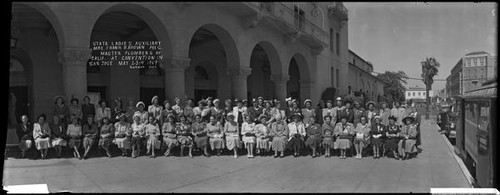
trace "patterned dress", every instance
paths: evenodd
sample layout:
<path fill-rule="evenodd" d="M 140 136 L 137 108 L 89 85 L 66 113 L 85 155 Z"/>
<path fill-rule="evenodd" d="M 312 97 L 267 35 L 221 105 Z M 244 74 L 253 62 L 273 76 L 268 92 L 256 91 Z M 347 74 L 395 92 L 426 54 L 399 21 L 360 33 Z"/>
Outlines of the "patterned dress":
<path fill-rule="evenodd" d="M 360 143 L 361 146 L 364 147 L 368 146 L 370 138 L 370 127 L 367 123 L 363 125 L 362 123 L 358 123 L 358 124 L 355 129 L 354 142 L 355 144 Z"/>
<path fill-rule="evenodd" d="M 115 134 L 113 142 L 114 143 L 116 144 L 118 148 L 129 149 L 131 149 L 131 142 L 130 138 L 131 132 L 131 127 L 129 123 L 125 122 L 123 124 L 120 122 L 116 122 L 114 128 L 115 126 Z"/>
<path fill-rule="evenodd" d="M 228 150 L 232 150 L 240 145 L 240 142 L 238 132 L 238 128 L 237 124 L 233 125 L 231 122 L 227 122 L 224 127 L 224 130 L 226 142 L 226 146 Z"/>
<path fill-rule="evenodd" d="M 134 113 L 134 117 L 135 115 L 139 116 L 140 120 L 140 123 L 144 125 L 148 122 L 148 112 L 146 111 L 137 111 Z"/>
<path fill-rule="evenodd" d="M 82 127 L 78 123 L 77 125 L 71 124 L 69 124 L 67 130 L 67 134 L 70 138 L 69 139 L 68 146 L 72 148 L 74 147 L 79 148 L 81 144 Z"/>
<path fill-rule="evenodd" d="M 138 146 L 142 145 L 142 140 L 145 136 L 145 128 L 144 124 L 140 123 L 139 124 L 133 123 L 131 126 L 132 132 L 131 145 L 134 146 Z"/>
<path fill-rule="evenodd" d="M 289 132 L 287 124 L 283 122 L 279 123 L 280 122 L 274 122 L 271 124 L 270 135 L 271 137 L 272 135 L 272 139 L 271 148 L 275 151 L 282 152 L 285 150 L 287 141 L 288 139 Z"/>
<path fill-rule="evenodd" d="M 309 124 L 309 121 L 311 116 L 316 117 L 315 110 L 313 109 L 309 109 L 305 108 L 303 109 L 302 110 L 303 122 L 305 124 Z"/>
<path fill-rule="evenodd" d="M 176 132 L 178 136 L 177 139 L 181 146 L 191 146 L 193 145 L 193 141 L 191 133 L 191 128 L 189 124 L 186 124 L 180 123 L 176 125 Z"/>
<path fill-rule="evenodd" d="M 334 134 L 338 136 L 334 144 L 334 149 L 348 149 L 351 147 L 352 143 L 351 142 L 352 136 L 354 133 L 354 129 L 355 131 L 354 125 L 351 123 L 342 124 L 340 121 L 336 126 L 334 130 Z"/>
<path fill-rule="evenodd" d="M 196 122 L 191 125 L 191 127 L 192 133 L 195 134 L 194 138 L 194 142 L 195 142 L 197 147 L 199 148 L 206 147 L 208 144 L 208 136 L 206 131 L 206 127 L 205 123 L 201 122 L 200 123 Z"/>
<path fill-rule="evenodd" d="M 35 146 L 38 150 L 43 149 L 47 149 L 51 147 L 50 138 L 51 130 L 47 122 L 41 125 L 39 123 L 35 123 L 33 129 L 33 137 L 35 142 Z M 46 137 L 44 139 L 42 135 L 46 135 Z"/>
<path fill-rule="evenodd" d="M 187 106 L 185 107 L 183 112 L 186 118 L 187 123 L 192 123 L 194 118 L 194 112 L 192 107 L 189 107 Z M 179 118 L 177 118 L 177 121 L 179 121 Z"/>
<path fill-rule="evenodd" d="M 308 137 L 305 143 L 308 147 L 312 148 L 316 148 L 320 146 L 322 142 L 322 126 L 317 123 L 313 125 L 308 125 L 310 126 L 306 127 L 306 134 Z"/>
<path fill-rule="evenodd" d="M 217 149 L 222 149 L 225 147 L 223 137 L 221 123 L 219 122 L 214 123 L 216 124 L 208 123 L 206 126 L 207 132 L 209 136 L 209 140 L 210 146 L 212 150 Z"/>
<path fill-rule="evenodd" d="M 401 130 L 401 139 L 398 144 L 399 154 L 401 154 L 404 152 L 409 153 L 413 153 L 417 152 L 416 145 L 415 147 L 416 141 L 417 131 L 417 127 L 414 123 L 409 125 L 403 125 L 402 129 Z"/>
<path fill-rule="evenodd" d="M 160 132 L 159 125 L 157 124 L 148 123 L 145 127 L 145 129 L 147 140 L 147 146 L 146 144 L 147 150 L 156 149 L 160 149 L 161 143 L 160 138 L 159 140 L 160 134 Z"/>
<path fill-rule="evenodd" d="M 255 123 L 251 122 L 253 123 L 244 122 L 242 125 L 241 132 L 242 140 L 245 146 L 245 147 L 250 143 L 255 143 L 256 141 L 255 133 L 256 135 L 255 128 Z"/>
<path fill-rule="evenodd" d="M 153 116 L 155 120 L 160 121 L 162 120 L 162 113 L 163 107 L 159 105 L 149 105 L 148 108 L 148 113 L 149 113 Z"/>
<path fill-rule="evenodd" d="M 268 131 L 268 127 L 263 124 L 259 124 L 255 125 L 256 143 L 256 148 L 261 149 L 266 149 L 266 150 L 270 148 L 269 144 Z"/>
<path fill-rule="evenodd" d="M 109 148 L 114 136 L 114 126 L 110 123 L 108 124 L 103 124 L 100 129 L 100 135 L 99 144 L 98 144 L 100 147 Z"/>

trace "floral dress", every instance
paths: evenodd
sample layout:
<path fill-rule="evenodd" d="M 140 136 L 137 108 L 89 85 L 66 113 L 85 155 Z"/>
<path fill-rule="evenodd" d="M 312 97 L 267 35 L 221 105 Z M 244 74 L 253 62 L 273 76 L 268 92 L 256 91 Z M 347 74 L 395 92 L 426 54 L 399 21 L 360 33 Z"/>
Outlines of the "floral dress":
<path fill-rule="evenodd" d="M 208 133 L 210 146 L 212 150 L 217 149 L 222 149 L 225 147 L 223 137 L 221 123 L 219 122 L 214 123 L 216 124 L 209 123 L 206 125 L 207 133 Z"/>
<path fill-rule="evenodd" d="M 367 123 L 363 125 L 362 123 L 358 123 L 355 130 L 354 143 L 359 143 L 364 147 L 368 146 L 370 138 L 370 127 Z"/>
<path fill-rule="evenodd" d="M 131 128 L 130 124 L 126 122 L 122 123 L 120 122 L 116 122 L 114 128 L 115 126 L 115 134 L 113 142 L 114 143 L 116 144 L 118 148 L 129 149 L 131 149 L 131 142 L 130 138 L 131 132 Z"/>
<path fill-rule="evenodd" d="M 270 135 L 272 138 L 271 148 L 275 151 L 281 152 L 285 150 L 286 146 L 286 141 L 287 143 L 289 133 L 288 126 L 286 123 L 282 122 L 273 122 L 271 125 L 270 131 Z"/>
<path fill-rule="evenodd" d="M 268 132 L 269 134 L 267 126 L 263 124 L 258 124 L 255 126 L 256 144 L 256 148 L 261 149 L 266 149 L 266 150 L 270 148 L 269 141 Z"/>
<path fill-rule="evenodd" d="M 177 145 L 178 142 L 177 137 L 176 131 L 176 127 L 174 123 L 169 123 L 167 122 L 163 124 L 162 128 L 163 142 L 167 148 L 171 148 Z"/>
<path fill-rule="evenodd" d="M 149 123 L 145 126 L 145 130 L 147 139 L 147 146 L 146 144 L 147 150 L 156 149 L 160 149 L 161 143 L 160 139 L 159 141 L 160 134 L 159 125 L 157 124 L 153 124 Z"/>
<path fill-rule="evenodd" d="M 98 145 L 105 148 L 109 148 L 114 136 L 114 127 L 111 123 L 109 124 L 103 124 L 100 129 L 100 136 L 99 143 Z"/>
<path fill-rule="evenodd" d="M 193 139 L 191 133 L 191 129 L 189 124 L 185 124 L 181 123 L 176 126 L 176 128 L 178 141 L 181 145 L 182 146 L 192 146 L 193 144 Z"/>
<path fill-rule="evenodd" d="M 349 149 L 352 144 L 351 139 L 355 129 L 353 124 L 351 123 L 342 124 L 340 121 L 336 126 L 334 131 L 334 135 L 337 135 L 338 137 L 334 144 L 334 149 Z"/>
<path fill-rule="evenodd" d="M 255 143 L 256 139 L 255 134 L 256 134 L 255 129 L 255 123 L 251 122 L 253 123 L 243 122 L 241 130 L 242 140 L 245 146 L 249 143 Z"/>
<path fill-rule="evenodd" d="M 226 140 L 226 146 L 228 150 L 233 150 L 233 149 L 238 147 L 240 144 L 238 132 L 238 127 L 237 122 L 234 126 L 231 122 L 226 122 L 225 126 L 224 127 L 224 132 Z"/>
<path fill-rule="evenodd" d="M 195 134 L 194 138 L 194 142 L 195 142 L 197 147 L 201 148 L 207 146 L 208 144 L 208 137 L 205 126 L 206 126 L 205 123 L 201 122 L 200 123 L 196 122 L 191 125 L 192 133 Z"/>

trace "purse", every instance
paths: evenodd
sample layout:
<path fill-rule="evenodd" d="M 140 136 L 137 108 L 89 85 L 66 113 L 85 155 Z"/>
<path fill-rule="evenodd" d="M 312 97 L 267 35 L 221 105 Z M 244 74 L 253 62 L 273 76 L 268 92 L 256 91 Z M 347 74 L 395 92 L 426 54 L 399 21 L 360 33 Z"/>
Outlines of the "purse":
<path fill-rule="evenodd" d="M 47 134 L 42 134 L 40 137 L 44 139 L 50 136 Z"/>
<path fill-rule="evenodd" d="M 256 136 L 254 135 L 256 134 L 247 132 L 246 134 L 245 132 L 245 136 Z"/>
<path fill-rule="evenodd" d="M 363 133 L 356 133 L 356 137 L 355 138 L 359 140 L 363 139 L 364 137 Z"/>
<path fill-rule="evenodd" d="M 115 137 L 118 138 L 125 138 L 125 134 L 119 134 Z"/>
<path fill-rule="evenodd" d="M 350 139 L 353 137 L 350 135 L 339 135 L 338 138 L 341 139 Z"/>

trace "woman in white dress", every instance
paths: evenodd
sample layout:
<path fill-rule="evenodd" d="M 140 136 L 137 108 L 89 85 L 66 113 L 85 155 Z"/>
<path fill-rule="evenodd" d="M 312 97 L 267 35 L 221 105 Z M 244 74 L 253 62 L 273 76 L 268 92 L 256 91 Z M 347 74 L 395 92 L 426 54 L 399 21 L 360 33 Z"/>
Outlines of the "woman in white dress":
<path fill-rule="evenodd" d="M 46 159 L 48 151 L 48 150 L 51 146 L 50 138 L 51 132 L 51 130 L 48 123 L 46 123 L 46 116 L 45 114 L 41 114 L 37 119 L 37 123 L 34 124 L 33 129 L 33 137 L 35 142 L 35 146 L 41 153 L 41 155 L 42 159 Z"/>
<path fill-rule="evenodd" d="M 160 135 L 160 131 L 159 126 L 156 122 L 156 121 L 155 117 L 150 115 L 148 119 L 149 123 L 145 126 L 146 135 L 147 143 L 146 149 L 147 147 L 147 154 L 151 153 L 150 158 L 155 158 L 155 150 L 156 150 L 160 149 L 161 143 L 159 139 Z"/>
<path fill-rule="evenodd" d="M 241 129 L 242 140 L 247 150 L 247 157 L 249 158 L 253 158 L 253 151 L 255 144 L 256 139 L 255 134 L 255 123 L 253 119 L 252 119 L 250 115 L 246 115 L 245 118 L 245 122 L 243 122 Z"/>
<path fill-rule="evenodd" d="M 130 141 L 131 133 L 131 129 L 130 124 L 126 122 L 126 114 L 122 113 L 117 116 L 117 118 L 119 121 L 115 123 L 114 127 L 115 129 L 115 133 L 113 143 L 117 145 L 117 147 L 121 149 L 122 151 L 122 156 L 125 157 L 128 155 L 126 151 L 131 149 L 131 139 Z"/>
<path fill-rule="evenodd" d="M 228 119 L 225 124 L 224 129 L 224 133 L 226 141 L 226 146 L 228 150 L 233 150 L 234 152 L 234 158 L 238 158 L 238 153 L 237 153 L 240 143 L 240 141 L 238 131 L 238 123 L 234 120 L 235 116 L 231 113 L 227 115 Z"/>
<path fill-rule="evenodd" d="M 111 110 L 107 105 L 106 101 L 102 100 L 100 100 L 99 103 L 100 107 L 98 107 L 96 111 L 95 120 L 98 124 L 99 128 L 102 124 L 102 118 L 107 117 L 109 120 L 111 117 Z"/>
<path fill-rule="evenodd" d="M 263 114 L 259 118 L 260 123 L 256 125 L 255 124 L 256 144 L 257 154 L 264 155 L 269 152 L 270 148 L 269 139 L 269 135 L 268 137 L 269 132 L 268 128 L 265 124 L 267 120 L 267 116 Z"/>
<path fill-rule="evenodd" d="M 82 134 L 82 127 L 80 124 L 80 119 L 75 117 L 75 118 L 72 119 L 72 124 L 69 124 L 66 132 L 69 137 L 68 147 L 74 149 L 73 154 L 75 158 L 81 159 L 81 154 L 80 156 L 79 149 L 81 144 Z"/>

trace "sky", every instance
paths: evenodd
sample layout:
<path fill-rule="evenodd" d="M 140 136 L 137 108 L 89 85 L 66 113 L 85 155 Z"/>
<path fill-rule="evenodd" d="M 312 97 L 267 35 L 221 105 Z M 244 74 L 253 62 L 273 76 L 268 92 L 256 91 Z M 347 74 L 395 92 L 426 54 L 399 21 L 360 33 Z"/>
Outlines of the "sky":
<path fill-rule="evenodd" d="M 374 67 L 374 72 L 382 73 L 386 71 L 404 71 L 409 77 L 421 78 L 421 61 L 428 57 L 434 57 L 440 64 L 439 72 L 435 79 L 445 79 L 451 74 L 451 70 L 464 54 L 476 51 L 484 51 L 497 56 L 497 25 L 498 7 L 496 3 L 468 3 L 464 2 L 456 3 L 425 3 L 395 2 L 385 3 L 381 2 L 375 3 L 347 2 L 343 5 L 348 9 L 349 17 L 348 26 L 349 34 L 348 42 L 350 49 L 367 61 L 371 62 Z M 436 80 L 432 86 L 434 95 L 439 90 L 445 88 L 446 82 Z M 406 87 L 424 87 L 422 80 L 408 80 Z"/>

